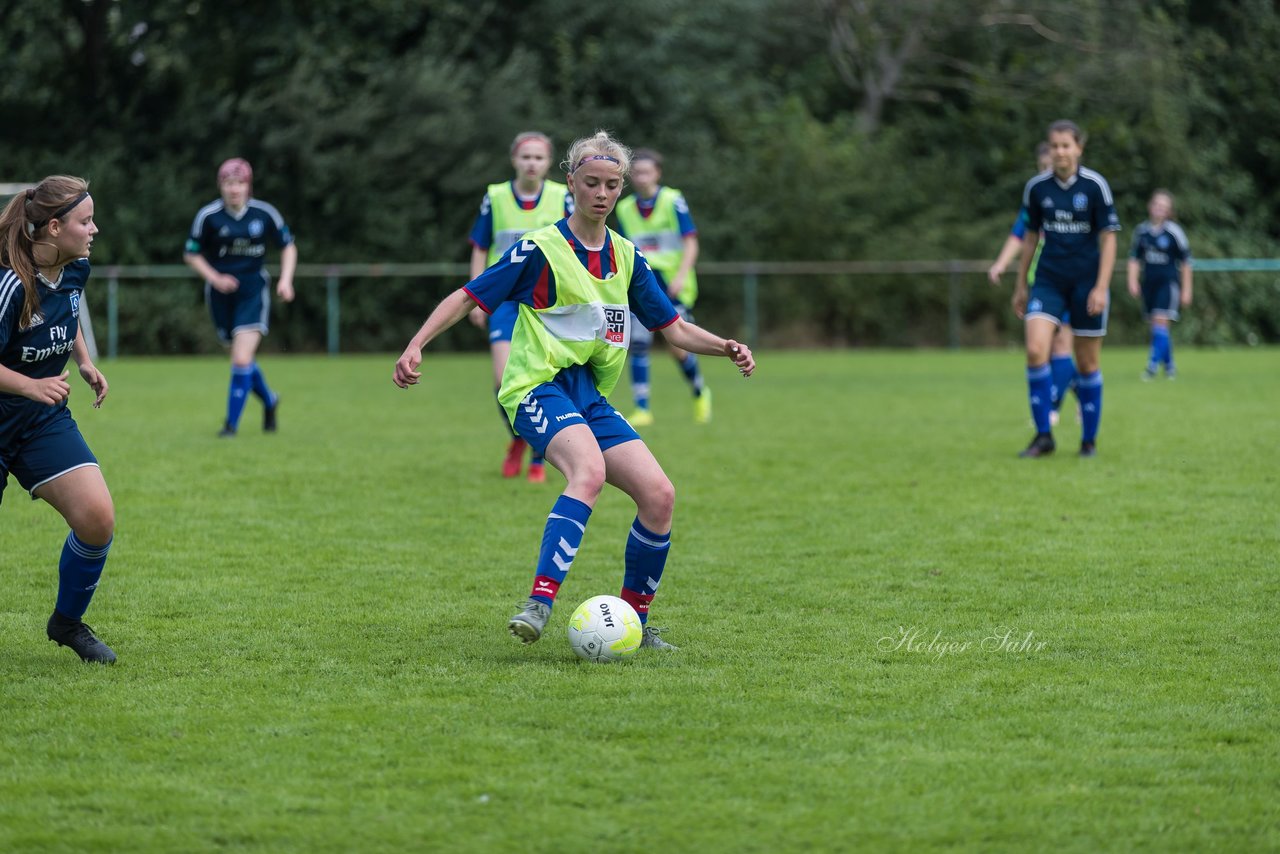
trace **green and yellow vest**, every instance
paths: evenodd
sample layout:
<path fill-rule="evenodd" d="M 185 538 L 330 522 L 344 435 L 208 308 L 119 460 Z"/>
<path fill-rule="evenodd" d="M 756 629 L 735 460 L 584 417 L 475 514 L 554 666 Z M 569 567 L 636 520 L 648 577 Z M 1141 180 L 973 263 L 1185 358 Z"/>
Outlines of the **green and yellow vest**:
<path fill-rule="evenodd" d="M 647 219 L 640 214 L 635 195 L 629 196 L 618 203 L 616 209 L 618 220 L 624 231 L 645 256 L 652 268 L 660 273 L 669 287 L 678 270 L 684 254 L 684 245 L 674 201 L 683 196 L 679 190 L 665 186 L 660 188 L 651 214 Z M 691 269 L 676 299 L 692 310 L 697 297 L 696 273 Z"/>
<path fill-rule="evenodd" d="M 545 181 L 538 203 L 532 210 L 522 210 L 513 190 L 512 182 L 488 185 L 487 191 L 493 222 L 493 239 L 488 250 L 487 265 L 492 266 L 506 250 L 530 231 L 556 222 L 564 217 L 566 186 L 552 181 Z"/>
<path fill-rule="evenodd" d="M 541 309 L 521 303 L 512 335 L 511 348 L 498 397 L 513 424 L 519 403 L 536 387 L 552 380 L 562 369 L 577 365 L 590 365 L 598 391 L 606 397 L 616 385 L 624 367 L 631 338 L 631 318 L 628 296 L 635 258 L 635 244 L 609 229 L 617 271 L 607 279 L 597 279 L 585 269 L 555 223 L 524 235 L 542 251 L 555 277 L 555 303 Z"/>

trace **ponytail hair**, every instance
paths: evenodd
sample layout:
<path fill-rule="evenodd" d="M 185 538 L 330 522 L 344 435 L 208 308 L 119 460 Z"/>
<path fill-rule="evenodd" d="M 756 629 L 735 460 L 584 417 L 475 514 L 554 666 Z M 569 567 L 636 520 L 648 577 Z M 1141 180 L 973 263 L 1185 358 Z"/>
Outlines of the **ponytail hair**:
<path fill-rule="evenodd" d="M 24 298 L 20 316 L 20 328 L 27 328 L 39 309 L 39 293 L 37 287 L 37 267 L 34 255 L 34 246 L 51 220 L 61 217 L 80 202 L 88 193 L 88 182 L 82 178 L 60 175 L 47 177 L 34 187 L 20 192 L 11 199 L 0 213 L 0 265 L 12 269 L 24 286 Z"/>
<path fill-rule="evenodd" d="M 624 179 L 629 173 L 633 154 L 629 148 L 613 138 L 607 131 L 599 130 L 594 135 L 576 140 L 570 147 L 565 161 L 560 164 L 565 174 L 570 175 L 586 162 L 597 159 L 612 161 L 617 165 L 621 174 Z"/>

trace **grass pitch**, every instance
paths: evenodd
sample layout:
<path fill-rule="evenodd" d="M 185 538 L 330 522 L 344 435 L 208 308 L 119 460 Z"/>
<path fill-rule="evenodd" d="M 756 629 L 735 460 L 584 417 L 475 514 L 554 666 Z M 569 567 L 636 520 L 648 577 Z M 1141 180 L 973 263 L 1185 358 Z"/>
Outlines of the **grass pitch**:
<path fill-rule="evenodd" d="M 1280 352 L 1179 352 L 1179 381 L 1139 384 L 1142 352 L 1104 349 L 1105 399 L 1098 459 L 1074 457 L 1078 431 L 1068 410 L 1053 459 L 1016 460 L 1030 435 L 1019 353 L 762 353 L 759 375 L 743 382 L 724 361 L 707 366 L 717 408 L 712 425 L 695 427 L 683 382 L 666 356 L 655 357 L 655 425 L 644 433 L 678 488 L 672 555 L 652 617 L 683 650 L 608 667 L 576 661 L 563 638 L 568 605 L 618 588 L 630 503 L 612 489 L 601 499 L 544 640 L 524 649 L 505 634 L 505 621 L 528 591 L 543 521 L 562 481 L 554 472 L 542 487 L 497 476 L 504 445 L 484 356 L 428 356 L 423 387 L 401 392 L 390 381 L 393 358 L 267 357 L 263 367 L 283 398 L 279 435 L 261 435 L 254 402 L 236 440 L 217 440 L 228 372 L 223 360 L 175 359 L 104 362 L 113 393 L 97 413 L 78 383 L 71 403 L 117 498 L 118 534 L 89 621 L 121 656 L 116 668 L 88 667 L 44 639 L 64 524 L 10 481 L 0 520 L 0 851 L 191 851 L 782 850 L 1256 850 L 1280 847 L 1280 760 L 1275 627 L 1280 547 Z"/>

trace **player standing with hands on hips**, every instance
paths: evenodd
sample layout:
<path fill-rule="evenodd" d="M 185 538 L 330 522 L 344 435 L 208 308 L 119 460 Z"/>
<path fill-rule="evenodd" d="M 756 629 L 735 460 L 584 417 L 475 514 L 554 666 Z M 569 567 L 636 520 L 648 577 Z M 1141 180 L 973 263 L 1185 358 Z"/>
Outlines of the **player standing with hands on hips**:
<path fill-rule="evenodd" d="M 275 207 L 252 197 L 253 170 L 247 161 L 235 157 L 221 164 L 217 176 L 221 198 L 198 210 L 186 246 L 184 262 L 205 279 L 205 295 L 219 339 L 230 348 L 231 374 L 226 415 L 219 437 L 234 437 L 250 391 L 262 400 L 264 407 L 263 431 L 276 431 L 279 397 L 271 391 L 256 361 L 257 348 L 268 331 L 270 304 L 270 279 L 264 265 L 268 241 L 281 248 L 281 273 L 276 293 L 287 303 L 294 299 L 293 278 L 297 263 L 297 248 L 287 225 Z"/>
<path fill-rule="evenodd" d="M 529 599 L 507 624 L 510 632 L 525 643 L 538 641 L 549 618 L 554 600 L 582 543 L 593 508 L 606 482 L 634 499 L 638 511 L 627 538 L 621 597 L 635 608 L 645 626 L 642 647 L 671 648 L 647 622 L 649 608 L 662 576 L 668 554 L 675 493 L 671 482 L 635 430 L 606 400 L 623 372 L 631 336 L 631 312 L 650 330 L 660 330 L 671 344 L 694 353 L 729 357 L 746 377 L 756 368 L 749 347 L 717 336 L 681 319 L 636 246 L 605 226 L 628 175 L 632 152 L 603 131 L 573 143 L 563 166 L 575 206 L 572 216 L 527 235 L 477 278 L 445 298 L 431 314 L 396 363 L 393 380 L 401 389 L 419 383 L 423 347 L 478 306 L 487 313 L 509 299 L 520 305 L 499 397 L 516 431 L 566 477 L 567 486 L 547 517 Z"/>
<path fill-rule="evenodd" d="M 47 625 L 47 636 L 61 646 L 68 646 L 86 662 L 113 664 L 117 656 L 82 620 L 100 580 L 114 533 L 114 504 L 97 462 L 66 405 L 71 390 L 65 365 L 73 357 L 82 377 L 95 393 L 94 408 L 100 407 L 108 392 L 108 382 L 92 362 L 79 327 L 83 291 L 90 272 L 88 257 L 97 228 L 94 219 L 94 201 L 83 178 L 53 175 L 12 198 L 0 216 L 0 496 L 11 472 L 34 499 L 44 499 L 64 517 L 71 529 L 61 550 L 57 603 Z"/>
<path fill-rule="evenodd" d="M 1099 173 L 1079 165 L 1085 142 L 1083 131 L 1072 121 L 1060 120 L 1050 125 L 1048 135 L 1053 171 L 1036 175 L 1025 186 L 1022 206 L 1029 216 L 1025 245 L 1035 246 L 1043 233 L 1044 243 L 1038 258 L 1034 285 L 1028 296 L 1027 280 L 1033 253 L 1023 252 L 1012 302 L 1016 316 L 1025 319 L 1027 378 L 1032 415 L 1037 433 L 1020 456 L 1034 458 L 1051 454 L 1056 448 L 1050 425 L 1053 380 L 1049 360 L 1055 329 L 1069 316 L 1073 332 L 1077 371 L 1076 394 L 1081 406 L 1082 426 L 1080 457 L 1094 457 L 1102 404 L 1101 344 L 1106 332 L 1110 285 L 1116 254 L 1116 233 L 1121 227 L 1108 183 Z"/>

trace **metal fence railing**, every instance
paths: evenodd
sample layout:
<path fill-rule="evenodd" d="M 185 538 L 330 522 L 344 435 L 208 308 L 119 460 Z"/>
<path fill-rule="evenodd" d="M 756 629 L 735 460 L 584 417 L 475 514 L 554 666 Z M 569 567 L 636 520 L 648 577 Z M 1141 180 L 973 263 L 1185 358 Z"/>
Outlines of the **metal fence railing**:
<path fill-rule="evenodd" d="M 698 277 L 737 278 L 740 282 L 743 338 L 754 347 L 760 335 L 760 280 L 772 276 L 803 277 L 838 276 L 944 276 L 946 281 L 947 321 L 947 343 L 952 348 L 960 345 L 962 277 L 986 273 L 990 261 L 950 260 L 946 261 L 736 262 L 710 262 L 698 264 Z M 339 264 L 299 264 L 296 274 L 297 279 L 320 279 L 325 285 L 326 350 L 332 355 L 341 352 L 340 325 L 344 281 L 357 279 L 408 278 L 441 278 L 465 281 L 469 267 L 459 263 L 393 263 L 379 264 L 343 263 Z M 115 357 L 119 353 L 120 305 L 120 282 L 125 281 L 192 279 L 192 272 L 184 265 L 122 266 L 100 268 L 99 274 L 107 280 L 106 335 L 106 356 Z M 1195 259 L 1196 272 L 1242 273 L 1251 272 L 1280 272 L 1280 259 Z M 1115 276 L 1122 281 L 1125 274 L 1124 257 L 1117 259 Z"/>

